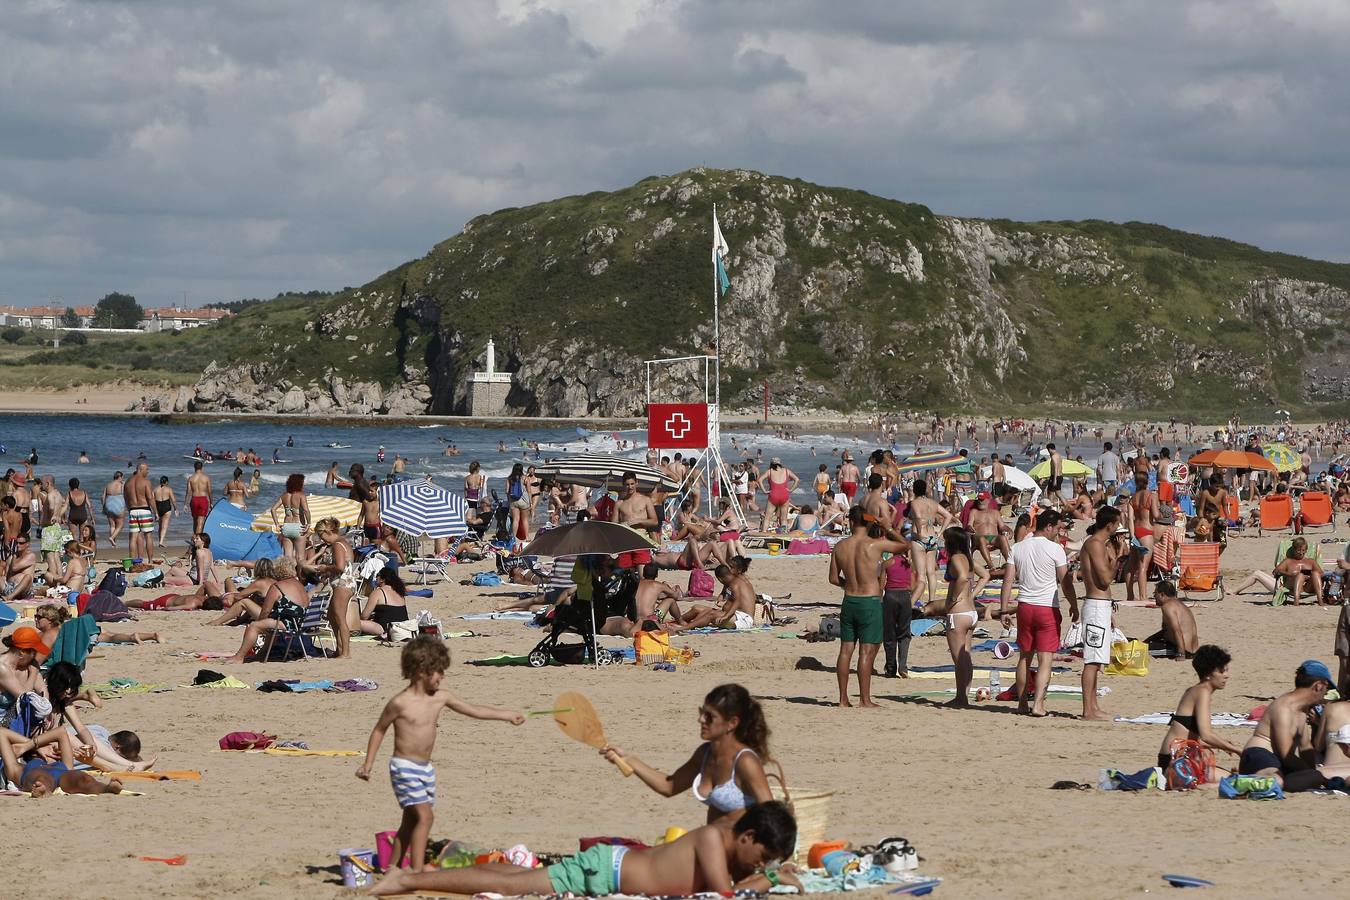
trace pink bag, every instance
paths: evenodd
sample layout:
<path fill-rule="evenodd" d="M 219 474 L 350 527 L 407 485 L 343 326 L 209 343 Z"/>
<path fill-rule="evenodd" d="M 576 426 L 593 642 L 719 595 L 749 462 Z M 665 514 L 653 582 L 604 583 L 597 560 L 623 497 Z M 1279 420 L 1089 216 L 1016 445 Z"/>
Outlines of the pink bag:
<path fill-rule="evenodd" d="M 704 598 L 713 596 L 715 584 L 712 574 L 702 569 L 690 570 L 690 574 L 686 596 Z"/>
<path fill-rule="evenodd" d="M 264 749 L 277 741 L 276 736 L 250 732 L 232 732 L 221 738 L 219 744 L 221 750 L 237 750 Z"/>

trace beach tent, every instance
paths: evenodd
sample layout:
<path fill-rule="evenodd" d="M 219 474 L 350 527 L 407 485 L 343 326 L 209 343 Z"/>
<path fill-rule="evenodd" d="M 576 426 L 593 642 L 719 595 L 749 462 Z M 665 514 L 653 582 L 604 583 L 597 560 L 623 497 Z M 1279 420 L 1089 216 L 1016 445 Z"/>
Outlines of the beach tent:
<path fill-rule="evenodd" d="M 309 510 L 311 524 L 327 517 L 337 518 L 342 528 L 348 528 L 357 524 L 361 517 L 361 502 L 344 497 L 319 494 L 306 494 L 306 500 Z M 256 531 L 278 531 L 269 508 L 252 517 L 252 529 Z"/>
<path fill-rule="evenodd" d="M 1093 470 L 1086 465 L 1071 459 L 1063 459 L 1061 470 L 1063 476 L 1069 478 L 1086 477 L 1093 474 Z M 1050 478 L 1051 468 L 1051 461 L 1047 457 L 1031 469 L 1027 474 L 1034 479 Z"/>
<path fill-rule="evenodd" d="M 1021 469 L 1004 464 L 1004 471 L 1005 484 L 1018 491 L 1036 491 L 1038 486 L 1033 478 Z M 980 476 L 985 479 L 992 478 L 992 466 L 983 466 L 980 471 Z"/>
<path fill-rule="evenodd" d="M 278 557 L 283 553 L 275 533 L 253 531 L 253 517 L 246 511 L 240 509 L 222 498 L 213 506 L 203 526 L 203 531 L 211 537 L 211 550 L 216 559 L 236 561 L 250 561 L 265 557 Z"/>

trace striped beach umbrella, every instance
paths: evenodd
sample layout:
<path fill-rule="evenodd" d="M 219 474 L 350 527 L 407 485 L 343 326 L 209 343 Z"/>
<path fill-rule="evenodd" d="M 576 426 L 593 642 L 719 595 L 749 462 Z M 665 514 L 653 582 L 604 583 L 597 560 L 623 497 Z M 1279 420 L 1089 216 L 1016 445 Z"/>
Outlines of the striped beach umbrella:
<path fill-rule="evenodd" d="M 415 536 L 425 535 L 432 538 L 440 538 L 460 536 L 468 532 L 464 501 L 459 495 L 426 481 L 408 481 L 380 486 L 379 492 L 381 522 Z"/>
<path fill-rule="evenodd" d="M 338 519 L 340 526 L 344 528 L 353 526 L 361 519 L 361 504 L 357 501 L 344 497 L 319 494 L 306 494 L 311 524 L 329 516 Z M 276 532 L 279 530 L 269 508 L 254 516 L 251 530 Z M 285 518 L 278 511 L 277 520 Z"/>
<path fill-rule="evenodd" d="M 954 451 L 944 450 L 936 450 L 913 454 L 897 464 L 899 473 L 914 472 L 941 468 L 954 467 L 967 462 L 967 458 Z"/>
<path fill-rule="evenodd" d="M 546 461 L 536 467 L 536 474 L 542 478 L 552 477 L 561 483 L 574 484 L 590 487 L 620 487 L 624 473 L 631 472 L 636 475 L 639 490 L 649 491 L 659 487 L 668 492 L 677 491 L 680 486 L 664 473 L 648 465 L 643 461 L 602 454 L 585 454 Z"/>

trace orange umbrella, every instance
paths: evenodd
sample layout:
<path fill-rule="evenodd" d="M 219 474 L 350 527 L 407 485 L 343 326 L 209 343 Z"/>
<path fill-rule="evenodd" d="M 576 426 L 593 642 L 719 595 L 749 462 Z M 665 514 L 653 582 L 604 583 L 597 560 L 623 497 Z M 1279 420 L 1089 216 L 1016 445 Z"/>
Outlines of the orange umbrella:
<path fill-rule="evenodd" d="M 1193 466 L 1207 466 L 1219 468 L 1236 468 L 1261 470 L 1274 472 L 1276 467 L 1261 455 L 1232 450 L 1206 450 L 1188 459 L 1189 464 Z"/>

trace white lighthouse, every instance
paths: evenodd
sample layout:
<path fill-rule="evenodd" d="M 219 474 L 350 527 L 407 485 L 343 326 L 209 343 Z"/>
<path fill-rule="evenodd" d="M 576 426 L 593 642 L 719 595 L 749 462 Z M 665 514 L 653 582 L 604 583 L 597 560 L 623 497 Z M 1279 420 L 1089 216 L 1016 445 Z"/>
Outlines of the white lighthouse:
<path fill-rule="evenodd" d="M 500 416 L 506 413 L 506 400 L 513 380 L 510 372 L 497 372 L 495 368 L 495 343 L 490 337 L 486 346 L 486 371 L 472 373 L 470 377 L 469 411 L 471 416 L 482 417 Z"/>

